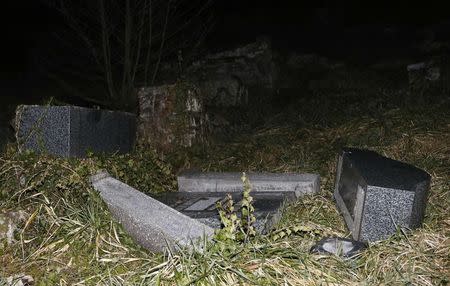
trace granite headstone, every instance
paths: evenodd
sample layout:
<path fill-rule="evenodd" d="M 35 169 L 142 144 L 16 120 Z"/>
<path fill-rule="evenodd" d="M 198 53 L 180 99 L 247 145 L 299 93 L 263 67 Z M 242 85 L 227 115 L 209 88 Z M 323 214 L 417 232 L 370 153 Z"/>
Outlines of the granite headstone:
<path fill-rule="evenodd" d="M 350 148 L 344 148 L 338 160 L 335 189 L 334 194 L 338 208 L 344 216 L 345 221 L 355 240 L 362 241 L 375 241 L 385 239 L 396 232 L 400 228 L 414 229 L 420 226 L 424 216 L 430 183 L 430 175 L 424 171 L 408 164 L 384 157 L 373 151 Z"/>
<path fill-rule="evenodd" d="M 116 152 L 125 153 L 131 151 L 134 145 L 136 129 L 136 116 L 130 113 L 93 109 L 74 106 L 53 106 L 23 105 L 18 107 L 16 114 L 16 129 L 17 139 L 22 149 L 30 149 L 38 152 L 42 152 L 64 157 L 83 157 L 90 151 L 97 153 L 111 153 Z"/>

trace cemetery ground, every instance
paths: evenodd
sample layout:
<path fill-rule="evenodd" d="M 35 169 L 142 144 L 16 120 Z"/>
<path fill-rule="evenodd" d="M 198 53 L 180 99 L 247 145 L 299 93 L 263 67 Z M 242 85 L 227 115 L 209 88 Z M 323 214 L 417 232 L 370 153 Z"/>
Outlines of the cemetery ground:
<path fill-rule="evenodd" d="M 91 155 L 84 159 L 65 159 L 25 152 L 19 154 L 12 143 L 0 158 L 0 208 L 3 213 L 16 213 L 17 230 L 12 237 L 2 238 L 0 252 L 1 278 L 21 274 L 32 275 L 36 285 L 356 285 L 446 285 L 450 283 L 450 135 L 449 100 L 444 98 L 429 104 L 387 105 L 398 93 L 375 93 L 351 98 L 335 96 L 325 102 L 316 97 L 292 105 L 292 110 L 273 116 L 262 125 L 236 137 L 228 142 L 212 142 L 210 146 L 179 150 L 162 158 L 150 148 L 140 147 L 131 154 L 106 156 Z M 113 176 L 141 191 L 149 193 L 176 191 L 175 174 L 179 169 L 195 168 L 205 171 L 236 171 L 313 172 L 321 174 L 321 192 L 302 198 L 286 208 L 282 221 L 271 234 L 255 236 L 244 242 L 216 241 L 215 246 L 209 244 L 202 253 L 189 252 L 152 254 L 137 246 L 118 224 L 112 220 L 107 208 L 88 182 L 89 175 L 100 169 L 105 169 Z M 433 178 L 423 227 L 410 232 L 400 231 L 390 239 L 370 244 L 369 248 L 353 259 L 311 254 L 308 249 L 324 236 L 349 236 L 348 231 L 332 200 L 337 154 L 344 145 L 374 150 L 388 157 L 412 164 L 427 171 Z"/>

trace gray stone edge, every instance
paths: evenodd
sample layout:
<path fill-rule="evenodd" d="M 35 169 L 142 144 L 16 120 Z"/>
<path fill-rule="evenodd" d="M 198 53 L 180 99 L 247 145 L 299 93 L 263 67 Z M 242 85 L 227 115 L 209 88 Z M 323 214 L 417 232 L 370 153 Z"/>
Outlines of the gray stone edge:
<path fill-rule="evenodd" d="M 250 181 L 250 184 L 254 186 L 253 191 L 258 192 L 272 192 L 275 190 L 268 189 L 266 190 L 258 188 L 258 180 L 262 180 L 264 182 L 279 182 L 285 184 L 294 184 L 296 183 L 301 186 L 301 190 L 296 188 L 292 191 L 288 190 L 277 190 L 275 191 L 288 192 L 294 192 L 297 198 L 305 194 L 313 194 L 320 191 L 320 174 L 304 173 L 274 173 L 262 172 L 260 173 L 251 173 L 247 174 Z M 202 184 L 211 184 L 215 181 L 217 185 L 221 182 L 232 182 L 233 185 L 242 186 L 240 179 L 242 173 L 234 172 L 198 172 L 186 171 L 181 173 L 177 177 L 178 185 L 180 186 L 193 185 L 188 183 L 196 181 Z M 193 190 L 191 186 L 182 188 L 178 187 L 180 192 L 201 192 L 203 191 L 214 192 L 214 190 L 197 189 Z M 231 188 L 224 192 L 236 192 L 241 191 L 241 188 Z M 288 178 L 290 180 L 282 180 Z"/>
<path fill-rule="evenodd" d="M 84 107 L 73 105 L 62 105 L 58 106 L 46 105 L 20 105 L 23 106 L 25 108 L 30 108 L 28 107 L 35 108 L 52 108 L 50 109 L 57 108 L 66 108 L 80 110 L 97 110 L 93 108 Z M 129 112 L 121 111 L 117 111 L 104 109 L 100 109 L 98 110 L 102 112 L 113 113 L 117 113 L 126 115 L 136 117 L 136 114 Z"/>
<path fill-rule="evenodd" d="M 160 238 L 152 241 L 154 242 L 152 243 L 145 239 L 145 235 L 140 234 L 136 235 L 131 235 L 135 241 L 151 251 L 162 251 L 167 247 L 175 247 L 175 250 L 179 250 L 182 247 L 187 247 L 188 250 L 202 251 L 202 246 L 200 243 L 211 238 L 215 230 L 197 220 L 191 218 L 164 204 L 152 198 L 120 181 L 113 178 L 105 171 L 101 171 L 96 174 L 91 176 L 89 179 L 94 189 L 99 192 L 100 195 L 107 205 L 114 218 L 120 223 L 122 224 L 126 230 L 132 232 L 133 230 L 142 229 L 150 225 L 147 223 L 137 224 L 137 219 L 129 215 L 125 214 L 128 219 L 129 223 L 123 224 L 124 214 L 121 214 L 120 207 L 110 203 L 112 201 L 102 195 L 102 190 L 96 185 L 104 180 L 113 180 L 117 183 L 122 185 L 131 191 L 135 191 L 139 196 L 143 196 L 154 204 L 163 209 L 183 218 L 184 220 L 189 221 L 189 224 L 203 230 L 201 236 L 178 238 L 173 236 L 173 233 L 162 233 L 160 225 L 155 224 L 153 227 L 152 234 L 159 236 L 164 235 L 163 240 Z M 187 231 L 190 233 L 191 228 Z M 186 231 L 184 228 L 182 232 Z"/>

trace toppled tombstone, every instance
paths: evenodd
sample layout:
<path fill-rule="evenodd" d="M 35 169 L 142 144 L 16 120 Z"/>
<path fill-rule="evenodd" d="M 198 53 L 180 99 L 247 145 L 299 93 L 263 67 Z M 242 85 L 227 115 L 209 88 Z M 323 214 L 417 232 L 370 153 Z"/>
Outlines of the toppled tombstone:
<path fill-rule="evenodd" d="M 130 113 L 93 109 L 75 106 L 54 106 L 22 105 L 17 108 L 16 115 L 16 138 L 21 149 L 30 149 L 39 153 L 48 153 L 54 155 L 65 157 L 85 157 L 89 152 L 102 153 L 109 153 L 118 152 L 123 153 L 130 152 L 134 146 L 136 129 L 135 115 Z"/>
<path fill-rule="evenodd" d="M 193 85 L 181 82 L 171 85 L 165 85 L 153 87 L 145 87 L 138 89 L 139 112 L 138 127 L 138 136 L 140 142 L 149 144 L 161 151 L 169 151 L 179 147 L 189 147 L 196 143 L 202 143 L 207 141 L 207 124 L 204 109 L 204 104 L 197 88 Z"/>
<path fill-rule="evenodd" d="M 311 253 L 320 254 L 330 254 L 347 258 L 354 257 L 366 248 L 367 248 L 367 244 L 365 243 L 349 239 L 336 237 L 330 237 L 322 239 L 313 246 L 310 250 Z"/>
<path fill-rule="evenodd" d="M 233 172 L 224 173 L 214 172 L 198 172 L 188 171 L 178 175 L 178 184 L 179 192 L 175 193 L 168 193 L 161 195 L 158 199 L 170 206 L 189 216 L 198 220 L 214 228 L 220 228 L 221 224 L 220 218 L 216 206 L 216 202 L 223 202 L 227 194 L 231 194 L 233 202 L 240 202 L 243 190 L 243 184 L 241 180 L 241 173 Z M 285 174 L 267 173 L 251 173 L 247 175 L 252 189 L 251 195 L 254 199 L 255 230 L 260 233 L 267 233 L 281 219 L 281 215 L 283 208 L 287 202 L 292 202 L 303 195 L 315 193 L 319 191 L 319 175 L 313 174 L 301 174 L 289 173 Z M 239 203 L 235 206 L 239 209 Z"/>
<path fill-rule="evenodd" d="M 120 222 L 134 240 L 148 250 L 156 252 L 162 252 L 167 246 L 176 250 L 180 247 L 185 247 L 197 249 L 201 247 L 200 243 L 204 239 L 212 236 L 214 232 L 212 228 L 179 212 L 172 208 L 142 193 L 118 180 L 110 177 L 108 173 L 104 172 L 91 177 L 90 180 L 94 188 L 98 191 L 116 220 Z"/>
<path fill-rule="evenodd" d="M 298 197 L 304 194 L 310 194 L 318 192 L 320 188 L 320 176 L 316 174 L 282 173 L 249 173 L 248 178 L 251 183 L 252 189 L 257 192 L 279 192 L 286 193 L 291 192 Z M 185 171 L 177 177 L 180 192 L 221 192 L 230 193 L 242 191 L 241 173 L 235 172 L 205 172 Z"/>
<path fill-rule="evenodd" d="M 350 148 L 344 148 L 338 159 L 334 196 L 338 207 L 344 217 L 345 221 L 355 240 L 362 241 L 375 241 L 384 239 L 395 233 L 400 228 L 414 229 L 421 226 L 424 216 L 431 178 L 428 173 L 411 165 L 384 157 L 373 151 Z"/>
<path fill-rule="evenodd" d="M 148 196 L 113 178 L 106 173 L 100 173 L 89 178 L 95 188 L 108 206 L 113 215 L 139 244 L 152 251 L 162 251 L 167 245 L 176 246 L 192 247 L 195 243 L 205 237 L 211 237 L 215 230 L 222 226 L 216 206 L 217 202 L 224 201 L 227 194 L 231 193 L 233 200 L 239 202 L 243 190 L 243 186 L 238 173 L 225 173 L 225 178 L 234 180 L 238 174 L 239 186 L 217 188 L 211 192 L 208 188 L 192 189 L 180 187 L 179 192 Z M 313 193 L 319 190 L 319 176 L 311 174 L 252 174 L 248 177 L 255 179 L 256 185 L 252 181 L 253 191 L 251 195 L 254 199 L 254 214 L 256 218 L 255 229 L 261 233 L 268 232 L 281 218 L 283 206 L 287 202 L 292 202 L 301 195 Z M 212 178 L 212 182 L 217 184 L 217 178 L 219 174 L 215 174 L 216 182 Z M 290 180 L 288 184 L 283 183 L 285 179 Z M 234 206 L 239 208 L 239 203 Z"/>

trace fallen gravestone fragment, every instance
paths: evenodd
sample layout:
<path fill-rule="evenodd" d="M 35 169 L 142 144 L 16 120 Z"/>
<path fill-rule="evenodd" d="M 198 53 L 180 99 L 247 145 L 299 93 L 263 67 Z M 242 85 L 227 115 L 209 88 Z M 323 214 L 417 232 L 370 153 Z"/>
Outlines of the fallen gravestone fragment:
<path fill-rule="evenodd" d="M 136 129 L 136 116 L 130 113 L 93 109 L 74 106 L 51 106 L 23 105 L 18 107 L 16 114 L 16 138 L 22 149 L 30 149 L 40 153 L 45 152 L 55 155 L 65 157 L 82 157 L 86 155 L 88 151 L 99 153 L 109 153 L 118 152 L 125 153 L 131 151 L 134 145 Z"/>
<path fill-rule="evenodd" d="M 193 248 L 205 238 L 213 236 L 214 230 L 198 221 L 187 216 L 164 204 L 109 176 L 106 172 L 91 176 L 90 180 L 94 188 L 98 191 L 110 210 L 114 218 L 118 220 L 128 232 L 133 237 L 137 243 L 150 250 L 156 252 L 161 252 L 168 246 L 176 248 L 181 247 L 186 247 Z"/>
<path fill-rule="evenodd" d="M 216 207 L 216 203 L 225 199 L 227 193 L 230 193 L 235 203 L 235 209 L 239 209 L 243 190 L 243 184 L 241 180 L 241 173 L 226 173 L 208 172 L 204 173 L 188 171 L 178 176 L 178 180 L 179 192 L 162 194 L 157 199 L 166 204 L 187 215 L 200 221 L 213 228 L 221 228 L 221 222 Z M 255 217 L 256 217 L 255 228 L 259 233 L 267 233 L 281 218 L 283 208 L 286 202 L 293 202 L 297 198 L 306 194 L 311 194 L 319 191 L 319 175 L 315 174 L 294 174 L 254 173 L 248 175 L 249 180 L 252 187 L 251 195 L 254 199 Z"/>
<path fill-rule="evenodd" d="M 259 192 L 277 192 L 286 193 L 290 192 L 294 194 L 298 197 L 305 194 L 310 194 L 318 192 L 320 188 L 320 176 L 316 174 L 281 173 L 249 173 L 248 177 L 253 190 Z M 187 171 L 178 175 L 178 181 L 179 191 L 184 192 L 219 192 L 230 193 L 242 191 L 241 173 L 235 172 L 222 173 L 216 172 L 201 172 Z"/>
<path fill-rule="evenodd" d="M 424 216 L 429 188 L 431 179 L 429 174 L 411 165 L 384 157 L 372 151 L 349 148 L 344 148 L 339 157 L 337 168 L 336 181 L 334 195 L 338 208 L 344 216 L 345 221 L 355 240 L 362 241 L 375 241 L 384 239 L 393 234 L 400 228 L 407 228 L 412 229 L 420 226 Z"/>
<path fill-rule="evenodd" d="M 310 253 L 323 254 L 332 254 L 348 258 L 352 257 L 358 254 L 367 247 L 367 244 L 365 243 L 349 239 L 342 238 L 336 237 L 329 237 L 327 238 L 323 238 L 310 249 Z"/>
<path fill-rule="evenodd" d="M 153 251 L 162 251 L 166 245 L 166 240 L 172 245 L 190 246 L 192 241 L 197 240 L 205 235 L 210 237 L 214 231 L 222 226 L 216 207 L 216 203 L 225 199 L 227 193 L 231 193 L 235 203 L 235 209 L 239 209 L 243 186 L 239 173 L 206 173 L 197 175 L 212 178 L 212 183 L 216 185 L 213 191 L 207 187 L 196 189 L 186 189 L 181 178 L 180 192 L 170 192 L 150 197 L 111 177 L 106 173 L 101 173 L 90 178 L 95 189 L 99 191 L 101 196 L 108 206 L 115 217 L 135 239 L 140 244 Z M 301 195 L 319 191 L 319 176 L 312 174 L 252 174 L 248 176 L 257 182 L 249 181 L 254 189 L 250 194 L 254 198 L 255 218 L 256 216 L 255 229 L 261 233 L 265 233 L 280 220 L 282 213 L 282 208 L 286 201 L 292 202 Z M 226 179 L 220 185 L 216 180 L 221 177 Z M 207 179 L 203 182 L 208 185 Z"/>
<path fill-rule="evenodd" d="M 223 192 L 169 192 L 161 195 L 155 198 L 186 215 L 199 221 L 213 228 L 218 229 L 222 226 L 218 211 L 216 208 L 216 202 L 224 202 L 227 194 Z M 286 201 L 294 201 L 296 198 L 293 193 L 259 192 L 250 192 L 253 199 L 254 213 L 256 220 L 254 224 L 255 230 L 259 233 L 267 233 L 281 218 L 282 212 Z M 235 192 L 231 193 L 234 203 L 235 210 L 239 210 L 242 197 L 242 189 L 241 192 Z"/>

